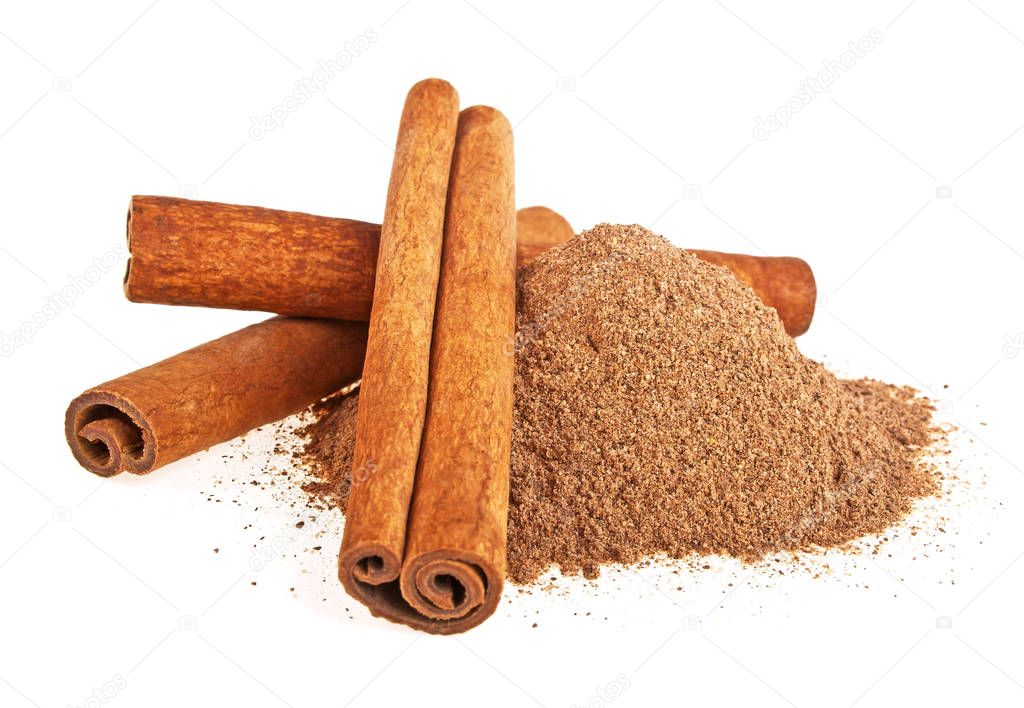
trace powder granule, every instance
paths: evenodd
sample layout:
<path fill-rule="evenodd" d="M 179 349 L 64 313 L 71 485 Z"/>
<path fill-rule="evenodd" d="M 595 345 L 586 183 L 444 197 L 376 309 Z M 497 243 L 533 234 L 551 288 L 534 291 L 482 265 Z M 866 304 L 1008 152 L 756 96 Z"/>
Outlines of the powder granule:
<path fill-rule="evenodd" d="M 599 225 L 520 270 L 507 574 L 515 583 L 531 582 L 554 563 L 564 573 L 594 576 L 602 563 L 633 563 L 657 554 L 676 558 L 717 552 L 753 561 L 775 551 L 838 546 L 891 525 L 908 513 L 915 498 L 937 492 L 936 475 L 918 459 L 931 440 L 931 404 L 911 390 L 869 380 L 842 381 L 801 354 L 774 312 L 725 269 L 705 263 L 641 227 Z M 300 454 L 318 479 L 305 488 L 320 503 L 343 508 L 355 429 L 356 396 L 333 400 L 320 419 L 303 430 L 307 445 Z"/>

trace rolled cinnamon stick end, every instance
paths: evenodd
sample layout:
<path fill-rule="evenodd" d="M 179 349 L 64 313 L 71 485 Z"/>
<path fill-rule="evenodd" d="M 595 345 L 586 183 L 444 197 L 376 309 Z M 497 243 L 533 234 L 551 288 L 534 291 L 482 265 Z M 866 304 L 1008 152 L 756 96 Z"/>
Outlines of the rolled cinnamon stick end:
<path fill-rule="evenodd" d="M 443 256 L 431 355 L 429 403 L 408 530 L 405 561 L 400 580 L 402 597 L 416 615 L 402 619 L 418 629 L 440 634 L 460 633 L 481 623 L 494 612 L 500 599 L 505 574 L 514 361 L 506 346 L 514 334 L 516 257 L 512 128 L 499 110 L 477 105 L 460 113 L 457 142 L 452 162 Z"/>
<path fill-rule="evenodd" d="M 133 302 L 263 311 L 285 315 L 366 321 L 370 319 L 381 226 L 373 223 L 278 210 L 158 196 L 132 196 L 128 212 L 127 237 L 130 254 L 123 285 L 126 297 Z M 530 207 L 521 211 L 518 222 L 521 264 L 573 236 L 572 228 L 564 218 L 546 207 Z"/>
<path fill-rule="evenodd" d="M 295 412 L 359 379 L 366 343 L 366 324 L 327 320 L 310 320 L 276 317 L 238 331 L 85 391 L 71 402 L 65 416 L 65 435 L 75 459 L 89 471 L 106 478 L 125 471 L 141 475 Z"/>
<path fill-rule="evenodd" d="M 702 260 L 728 268 L 737 279 L 751 287 L 762 302 L 776 310 L 788 334 L 795 337 L 807 332 L 814 315 L 817 295 L 815 278 L 809 265 L 801 259 L 792 257 L 764 257 L 688 249 Z"/>
<path fill-rule="evenodd" d="M 457 92 L 451 85 L 437 78 L 418 82 L 407 94 L 399 129 L 382 227 L 358 414 L 349 499 L 339 559 L 339 576 L 347 592 L 367 605 L 373 614 L 395 619 L 387 593 L 378 586 L 396 583 L 402 569 L 409 512 L 426 412 L 431 341 L 440 268 L 449 174 L 459 112 Z"/>

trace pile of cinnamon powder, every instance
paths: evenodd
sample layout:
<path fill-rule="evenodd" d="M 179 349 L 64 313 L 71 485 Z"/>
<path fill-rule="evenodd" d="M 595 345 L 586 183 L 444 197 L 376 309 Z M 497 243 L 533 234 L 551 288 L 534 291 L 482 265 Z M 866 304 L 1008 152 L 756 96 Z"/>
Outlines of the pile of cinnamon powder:
<path fill-rule="evenodd" d="M 554 564 L 564 573 L 595 576 L 603 563 L 634 563 L 646 557 L 721 553 L 753 561 L 775 551 L 841 546 L 864 535 L 883 531 L 908 513 L 914 499 L 938 492 L 938 474 L 921 459 L 934 434 L 931 404 L 908 389 L 868 380 L 844 381 L 802 355 L 775 314 L 725 269 L 704 262 L 641 227 L 600 225 L 520 270 L 508 551 L 510 580 L 529 583 Z M 322 403 L 318 419 L 299 431 L 306 443 L 298 455 L 315 478 L 305 489 L 319 504 L 344 509 L 355 429 L 356 394 Z"/>

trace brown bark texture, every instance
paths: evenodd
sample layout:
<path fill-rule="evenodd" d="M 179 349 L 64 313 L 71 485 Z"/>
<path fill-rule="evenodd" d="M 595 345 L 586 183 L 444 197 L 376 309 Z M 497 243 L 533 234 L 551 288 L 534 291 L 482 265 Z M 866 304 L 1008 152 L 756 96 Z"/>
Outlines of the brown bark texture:
<path fill-rule="evenodd" d="M 87 390 L 71 401 L 65 417 L 65 437 L 78 463 L 99 476 L 112 476 L 124 471 L 140 475 L 295 412 L 359 379 L 366 343 L 365 323 L 274 317 Z"/>
<path fill-rule="evenodd" d="M 350 492 L 339 559 L 340 577 L 348 592 L 368 605 L 375 615 L 383 613 L 378 587 L 397 581 L 403 565 L 407 521 L 426 414 L 431 341 L 442 252 L 447 191 L 459 113 L 457 92 L 446 82 L 430 78 L 415 85 L 407 96 L 400 124 L 381 233 L 374 294 L 360 394 Z"/>
<path fill-rule="evenodd" d="M 373 614 L 435 634 L 453 634 L 477 626 L 495 611 L 501 596 L 505 572 L 512 405 L 513 357 L 507 346 L 514 333 L 516 251 L 512 135 L 507 119 L 497 110 L 477 105 L 460 113 L 450 178 L 442 260 L 430 357 L 428 402 L 411 505 L 408 510 L 404 554 L 398 580 L 368 583 L 357 558 L 346 554 L 345 544 L 339 560 L 339 576 L 348 591 L 368 605 Z M 379 469 L 368 472 L 363 485 L 374 482 Z M 369 567 L 382 567 L 381 559 L 369 558 Z M 378 520 L 389 510 L 373 510 Z M 350 497 L 349 514 L 356 510 Z"/>
<path fill-rule="evenodd" d="M 127 298 L 135 302 L 265 311 L 294 316 L 319 317 L 369 321 L 381 226 L 365 222 L 248 206 L 240 206 L 167 197 L 134 196 L 128 212 L 128 239 L 131 256 L 123 284 Z M 692 251 L 702 259 L 728 268 L 738 279 L 752 287 L 765 304 L 776 309 L 788 332 L 795 337 L 807 331 L 815 311 L 816 290 L 813 273 L 806 262 L 792 257 L 764 257 L 696 250 Z M 562 216 L 544 206 L 522 208 L 517 215 L 517 264 L 526 264 L 550 248 L 573 237 L 572 227 Z"/>
<path fill-rule="evenodd" d="M 369 321 L 372 304 L 381 225 L 348 219 L 317 216 L 304 213 L 158 196 L 133 196 L 129 207 L 127 229 L 130 258 L 123 283 L 126 297 L 133 302 L 263 311 L 292 316 Z M 522 209 L 517 217 L 520 237 L 520 264 L 524 264 L 555 244 L 570 240 L 574 233 L 566 219 L 544 206 L 535 206 Z"/>
<path fill-rule="evenodd" d="M 427 630 L 445 634 L 464 631 L 482 622 L 496 610 L 505 578 L 514 362 L 507 346 L 514 336 L 516 252 L 512 129 L 505 117 L 495 109 L 477 105 L 462 112 L 452 169 L 441 276 L 431 362 L 429 405 L 414 499 L 410 515 L 406 559 L 401 578 L 402 597 L 430 623 Z"/>

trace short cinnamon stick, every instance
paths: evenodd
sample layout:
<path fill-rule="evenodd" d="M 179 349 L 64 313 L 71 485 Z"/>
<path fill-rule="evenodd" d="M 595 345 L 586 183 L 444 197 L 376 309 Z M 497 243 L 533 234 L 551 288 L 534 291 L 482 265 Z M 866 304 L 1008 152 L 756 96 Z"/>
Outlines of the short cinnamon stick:
<path fill-rule="evenodd" d="M 801 259 L 793 257 L 764 257 L 690 249 L 698 257 L 710 263 L 728 268 L 736 278 L 752 288 L 761 301 L 776 310 L 788 334 L 794 337 L 804 334 L 809 328 L 814 315 L 817 297 L 816 282 L 810 266 Z"/>
<path fill-rule="evenodd" d="M 366 341 L 366 324 L 331 320 L 312 320 L 276 317 L 212 341 L 129 374 L 89 389 L 74 399 L 66 412 L 65 435 L 72 452 L 81 465 L 99 476 L 112 476 L 124 471 L 142 475 L 167 464 L 295 412 L 313 402 L 352 383 L 360 376 Z"/>
<path fill-rule="evenodd" d="M 535 206 L 520 209 L 517 213 L 516 225 L 517 229 L 517 264 L 521 266 L 527 264 L 546 251 L 573 238 L 574 232 L 570 223 L 561 215 L 546 207 Z"/>
<path fill-rule="evenodd" d="M 403 108 L 383 222 L 358 413 L 351 486 L 339 559 L 339 575 L 347 591 L 365 603 L 374 614 L 387 614 L 386 585 L 396 583 L 402 568 L 406 538 L 406 527 L 426 413 L 431 340 L 441 259 L 448 179 L 458 120 L 458 94 L 448 83 L 437 79 L 419 82 L 410 90 Z"/>
<path fill-rule="evenodd" d="M 276 210 L 163 197 L 134 196 L 129 210 L 128 237 L 131 256 L 124 285 L 127 298 L 136 302 L 267 311 L 296 316 L 326 317 L 364 321 L 369 320 L 380 227 L 370 223 Z M 792 337 L 806 332 L 815 313 L 816 292 L 813 273 L 807 263 L 797 258 L 770 258 L 694 250 L 701 259 L 729 268 L 741 281 L 751 286 L 766 305 L 775 308 Z M 573 237 L 572 228 L 564 218 L 546 207 L 528 207 L 517 212 L 517 262 L 522 266 L 544 251 Z"/>

